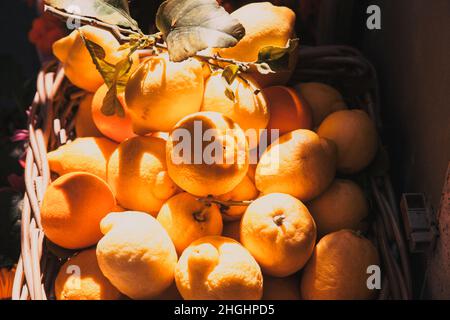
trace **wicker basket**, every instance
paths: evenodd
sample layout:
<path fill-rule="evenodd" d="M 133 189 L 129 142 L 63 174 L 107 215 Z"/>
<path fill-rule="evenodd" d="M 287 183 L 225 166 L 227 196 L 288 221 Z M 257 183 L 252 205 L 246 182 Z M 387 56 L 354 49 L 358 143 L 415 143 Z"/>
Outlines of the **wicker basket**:
<path fill-rule="evenodd" d="M 26 186 L 22 216 L 21 254 L 17 269 L 13 290 L 13 299 L 30 300 L 53 299 L 53 283 L 60 266 L 73 252 L 58 248 L 46 241 L 40 220 L 40 205 L 45 191 L 51 180 L 51 176 L 46 156 L 48 150 L 53 150 L 59 146 L 75 138 L 73 119 L 80 99 L 85 94 L 70 84 L 64 77 L 64 69 L 54 61 L 45 66 L 39 74 L 37 82 L 37 92 L 30 108 L 29 125 L 29 145 L 27 151 L 25 174 Z M 371 214 L 367 235 L 376 245 L 379 251 L 382 263 L 382 288 L 379 294 L 379 299 L 412 299 L 412 287 L 408 253 L 402 233 L 399 214 L 390 180 L 383 170 L 367 170 L 359 177 L 365 187 L 371 206 Z M 328 83 L 338 88 L 343 94 L 349 106 L 365 109 L 374 120 L 381 132 L 378 105 L 378 87 L 376 73 L 372 65 L 356 50 L 349 47 L 332 46 L 328 47 L 301 47 L 299 63 L 291 81 L 295 83 L 310 81 L 318 81 Z"/>

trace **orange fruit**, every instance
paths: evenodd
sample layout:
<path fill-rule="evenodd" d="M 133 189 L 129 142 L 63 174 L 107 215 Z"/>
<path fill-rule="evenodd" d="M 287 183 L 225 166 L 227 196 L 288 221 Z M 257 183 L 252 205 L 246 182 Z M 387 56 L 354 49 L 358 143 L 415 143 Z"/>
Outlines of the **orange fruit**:
<path fill-rule="evenodd" d="M 217 236 L 211 236 L 202 238 L 194 242 L 184 251 L 179 260 L 175 272 L 175 279 L 177 287 L 184 300 L 258 300 L 262 297 L 263 280 L 260 268 L 249 252 L 240 244 L 233 239 Z"/>
<path fill-rule="evenodd" d="M 72 257 L 61 266 L 55 281 L 55 295 L 57 300 L 119 300 L 122 295 L 109 281 L 102 273 L 97 263 L 96 248 L 83 251 Z"/>
<path fill-rule="evenodd" d="M 93 98 L 93 94 L 86 94 L 80 102 L 75 118 L 75 128 L 76 134 L 78 138 L 83 137 L 103 137 L 103 134 L 99 130 L 93 120 L 91 111 L 91 107 Z"/>
<path fill-rule="evenodd" d="M 170 134 L 166 147 L 166 155 L 168 172 L 173 181 L 182 189 L 196 196 L 220 195 L 231 191 L 240 183 L 245 176 L 248 169 L 249 158 L 247 141 L 244 133 L 240 127 L 229 118 L 217 112 L 199 112 L 183 118 L 174 128 Z M 209 133 L 212 137 L 206 138 Z"/>
<path fill-rule="evenodd" d="M 90 110 L 93 121 L 100 132 L 105 136 L 119 143 L 128 138 L 135 136 L 134 132 L 133 132 L 131 119 L 125 103 L 124 95 L 119 93 L 118 98 L 125 111 L 125 116 L 121 117 L 116 114 L 111 116 L 104 115 L 101 110 L 103 105 L 103 101 L 108 91 L 108 87 L 104 83 L 96 92 L 93 98 L 91 108 Z"/>
<path fill-rule="evenodd" d="M 378 137 L 376 127 L 374 123 L 364 111 L 360 110 L 344 110 L 335 112 L 328 116 L 322 123 L 317 131 L 319 136 L 333 141 L 337 147 L 337 167 L 338 171 L 347 174 L 357 173 L 369 165 L 376 155 L 378 147 Z"/>
<path fill-rule="evenodd" d="M 251 80 L 247 80 L 237 77 L 230 86 L 235 96 L 234 101 L 227 97 L 225 93 L 226 88 L 224 82 L 221 72 L 215 72 L 209 78 L 206 83 L 202 109 L 202 111 L 212 111 L 219 112 L 227 116 L 239 125 L 245 131 L 249 129 L 257 131 L 266 128 L 270 116 L 265 97 L 263 93 L 253 84 Z"/>
<path fill-rule="evenodd" d="M 207 236 L 221 235 L 222 231 L 222 219 L 218 206 L 213 204 L 207 206 L 188 193 L 180 193 L 169 199 L 162 207 L 158 214 L 157 219 L 167 232 L 172 240 L 179 255 L 194 241 L 200 238 Z"/>
<path fill-rule="evenodd" d="M 76 249 L 88 247 L 97 243 L 101 239 L 101 234 L 99 224 L 102 218 L 114 209 L 116 203 L 113 195 L 107 184 L 99 178 L 91 174 L 87 173 L 76 172 L 64 175 L 53 182 L 48 188 L 44 196 L 41 209 L 41 214 L 42 224 L 46 237 L 54 243 L 64 248 L 71 249 Z"/>
<path fill-rule="evenodd" d="M 306 100 L 312 111 L 313 126 L 315 128 L 330 114 L 336 111 L 348 109 L 341 94 L 334 88 L 326 84 L 314 82 L 302 83 L 295 86 L 295 90 Z"/>
<path fill-rule="evenodd" d="M 86 137 L 84 138 L 78 138 L 71 142 L 58 148 L 47 155 L 48 160 L 51 171 L 61 175 L 73 172 L 85 172 L 93 174 L 106 181 L 106 165 L 109 158 L 118 145 L 105 138 L 93 137 Z"/>
<path fill-rule="evenodd" d="M 309 106 L 292 88 L 281 86 L 274 86 L 263 89 L 263 93 L 265 94 L 269 106 L 271 117 L 267 129 L 269 130 L 278 128 L 280 136 L 292 131 L 299 129 L 312 129 L 312 113 Z"/>
<path fill-rule="evenodd" d="M 336 179 L 326 191 L 318 197 L 309 202 L 307 206 L 316 223 L 319 237 L 321 237 L 329 233 L 335 232 L 344 229 L 351 229 L 356 231 L 360 229 L 363 220 L 368 216 L 369 210 L 367 202 L 364 193 L 358 185 L 350 180 Z"/>
<path fill-rule="evenodd" d="M 367 282 L 369 275 L 367 272 L 368 267 L 374 265 L 379 265 L 379 257 L 376 249 L 369 240 L 352 231 L 346 230 L 341 231 L 329 234 L 322 238 L 318 243 L 310 260 L 304 270 L 301 281 L 301 294 L 303 299 L 310 300 L 361 300 L 374 298 L 376 291 L 368 289 Z"/>
<path fill-rule="evenodd" d="M 190 59 L 177 63 L 170 61 L 168 55 L 165 53 L 160 55 L 151 57 L 142 62 L 138 69 L 132 74 L 126 86 L 125 97 L 126 102 L 132 121 L 134 132 L 140 135 L 144 135 L 156 131 L 170 131 L 180 119 L 188 115 L 199 111 L 201 107 L 204 90 L 204 86 L 203 71 L 200 62 L 195 59 Z"/>
<path fill-rule="evenodd" d="M 165 201 L 175 194 L 177 189 L 175 185 L 168 175 L 165 156 L 165 140 L 155 137 L 142 137 L 138 136 L 123 141 L 111 156 L 107 168 L 107 180 L 113 191 L 120 205 L 128 209 L 146 212 L 156 216 Z"/>
<path fill-rule="evenodd" d="M 333 180 L 335 173 L 335 146 L 327 140 L 321 138 L 314 132 L 304 129 L 300 129 L 284 135 L 270 145 L 268 149 L 264 152 L 257 166 L 255 178 L 257 188 L 264 194 L 276 192 L 280 192 L 289 194 L 303 201 L 308 201 L 316 197 L 326 190 Z"/>
<path fill-rule="evenodd" d="M 289 195 L 280 193 L 273 193 L 261 197 L 256 200 L 249 206 L 244 215 L 241 222 L 241 226 L 240 239 L 245 248 L 247 248 L 259 264 L 265 274 L 280 277 L 288 276 L 300 270 L 306 263 L 311 255 L 316 241 L 316 227 L 314 221 L 305 205 L 299 200 Z"/>

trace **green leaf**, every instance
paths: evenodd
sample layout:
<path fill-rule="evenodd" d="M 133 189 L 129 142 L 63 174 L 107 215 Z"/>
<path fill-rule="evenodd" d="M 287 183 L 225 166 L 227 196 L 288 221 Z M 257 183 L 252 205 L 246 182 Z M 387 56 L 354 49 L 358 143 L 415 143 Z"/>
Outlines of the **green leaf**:
<path fill-rule="evenodd" d="M 108 87 L 112 86 L 114 82 L 114 78 L 116 70 L 115 71 L 115 66 L 104 60 L 106 55 L 104 50 L 101 46 L 90 40 L 86 38 L 81 30 L 78 30 L 83 41 L 97 69 L 102 76 L 104 80 Z"/>
<path fill-rule="evenodd" d="M 80 35 L 86 46 L 97 69 L 102 76 L 109 89 L 103 101 L 101 110 L 104 115 L 109 116 L 116 114 L 121 117 L 125 117 L 125 111 L 122 105 L 118 99 L 117 94 L 123 93 L 130 75 L 131 69 L 133 62 L 131 56 L 135 50 L 139 48 L 139 43 L 137 42 L 130 46 L 128 54 L 114 66 L 105 60 L 106 56 L 104 49 L 96 43 L 86 38 L 81 30 L 79 30 Z"/>
<path fill-rule="evenodd" d="M 238 75 L 239 70 L 239 66 L 231 64 L 227 66 L 223 69 L 222 76 L 229 85 L 231 85 L 234 81 Z"/>
<path fill-rule="evenodd" d="M 112 116 L 116 114 L 120 117 L 124 117 L 125 113 L 124 109 L 122 105 L 117 97 L 117 86 L 113 86 L 109 88 L 109 89 L 103 100 L 103 105 L 102 103 L 101 111 L 104 115 L 108 116 Z"/>
<path fill-rule="evenodd" d="M 294 53 L 298 46 L 299 39 L 290 39 L 286 47 L 267 46 L 260 49 L 258 55 L 258 59 L 255 64 L 259 72 L 263 74 L 272 73 L 278 71 L 285 70 L 289 69 L 292 59 L 291 60 L 292 53 Z"/>
<path fill-rule="evenodd" d="M 93 18 L 106 23 L 111 24 L 130 29 L 137 32 L 142 33 L 138 26 L 137 22 L 130 16 L 129 6 L 127 0 L 45 0 L 45 4 L 54 8 L 70 13 L 85 17 Z"/>
<path fill-rule="evenodd" d="M 162 32 L 168 47 L 169 55 L 171 60 L 177 62 L 182 61 L 194 55 L 198 52 L 209 47 L 219 48 L 223 48 L 235 46 L 245 35 L 245 30 L 238 20 L 232 17 L 226 12 L 224 8 L 219 6 L 216 0 L 167 0 L 161 4 L 157 12 L 156 21 L 157 28 Z"/>

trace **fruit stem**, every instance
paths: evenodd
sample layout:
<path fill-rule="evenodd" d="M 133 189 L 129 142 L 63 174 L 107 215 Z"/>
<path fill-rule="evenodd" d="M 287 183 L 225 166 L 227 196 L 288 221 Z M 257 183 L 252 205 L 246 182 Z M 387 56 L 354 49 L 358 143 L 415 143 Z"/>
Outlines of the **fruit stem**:
<path fill-rule="evenodd" d="M 222 206 L 228 207 L 233 206 L 248 206 L 254 201 L 250 200 L 237 201 L 229 200 L 227 201 L 216 199 L 210 196 L 206 197 L 198 198 L 196 199 L 206 205 L 215 204 Z"/>
<path fill-rule="evenodd" d="M 205 222 L 206 220 L 206 212 L 204 212 L 208 209 L 204 209 L 200 211 L 195 211 L 193 214 L 194 219 L 199 222 Z"/>
<path fill-rule="evenodd" d="M 282 225 L 285 218 L 286 218 L 285 215 L 281 214 L 281 215 L 274 216 L 273 219 L 274 223 L 278 226 L 281 226 Z"/>

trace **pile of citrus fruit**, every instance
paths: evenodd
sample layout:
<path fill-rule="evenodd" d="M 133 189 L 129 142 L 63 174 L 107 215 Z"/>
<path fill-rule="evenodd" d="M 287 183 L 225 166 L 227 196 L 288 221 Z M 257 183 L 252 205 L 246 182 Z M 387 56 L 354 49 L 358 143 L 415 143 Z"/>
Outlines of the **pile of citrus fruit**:
<path fill-rule="evenodd" d="M 323 83 L 303 83 L 293 87 L 285 86 L 292 70 L 274 74 L 242 74 L 232 83 L 233 99 L 227 96 L 225 83 L 220 73 L 204 67 L 206 63 L 194 57 L 179 63 L 171 62 L 167 54 L 162 53 L 141 59 L 133 54 L 132 73 L 124 91 L 117 97 L 125 110 L 125 116 L 102 114 L 102 105 L 108 88 L 97 70 L 78 32 L 74 33 L 54 44 L 54 54 L 63 64 L 66 76 L 75 85 L 87 91 L 76 116 L 77 139 L 48 153 L 51 171 L 60 176 L 46 190 L 41 209 L 42 223 L 47 238 L 57 246 L 78 251 L 61 268 L 55 283 L 56 299 L 337 299 L 371 299 L 377 293 L 366 286 L 368 266 L 379 264 L 376 248 L 360 232 L 368 215 L 368 203 L 362 189 L 350 179 L 335 178 L 337 173 L 350 177 L 368 166 L 376 154 L 378 145 L 376 127 L 364 111 L 348 109 L 339 91 Z M 242 61 L 255 61 L 260 48 L 267 46 L 284 46 L 294 36 L 295 15 L 290 9 L 256 2 L 231 13 L 245 26 L 246 36 L 233 48 L 217 49 L 221 56 Z M 117 63 L 126 52 L 109 32 L 90 26 L 83 26 L 84 36 L 102 46 L 110 63 Z M 268 139 L 256 136 L 256 147 L 246 133 L 264 130 L 279 130 L 280 138 Z M 260 154 L 255 158 L 250 156 L 255 147 Z"/>

